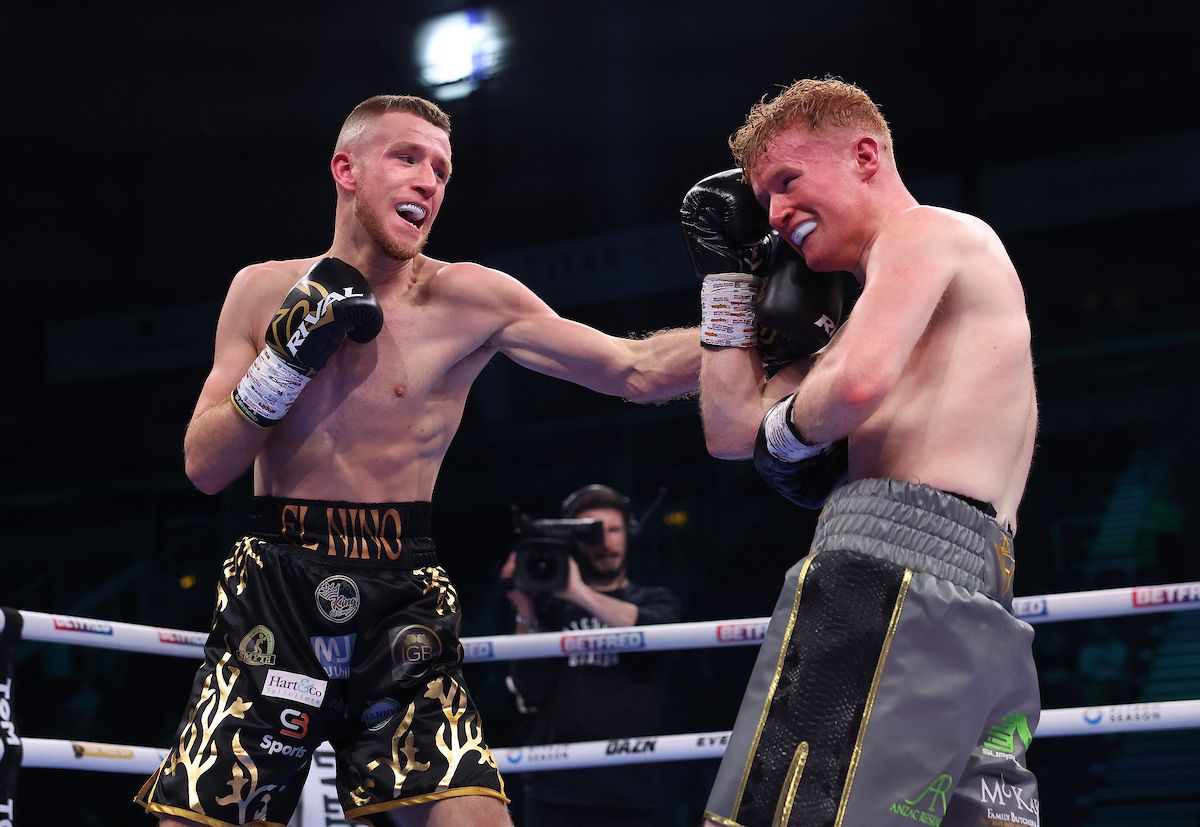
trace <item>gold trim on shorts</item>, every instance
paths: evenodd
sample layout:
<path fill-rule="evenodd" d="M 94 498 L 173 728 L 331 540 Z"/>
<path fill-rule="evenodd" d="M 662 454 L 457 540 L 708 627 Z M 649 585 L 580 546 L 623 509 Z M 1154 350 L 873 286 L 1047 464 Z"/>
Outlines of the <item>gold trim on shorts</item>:
<path fill-rule="evenodd" d="M 889 654 L 913 573 L 912 569 L 906 568 L 900 586 L 866 702 L 863 713 L 835 822 L 833 827 L 841 827 L 860 757 L 863 743 L 879 685 Z"/>
<path fill-rule="evenodd" d="M 791 636 L 793 632 L 805 580 L 811 564 L 818 553 L 813 553 L 806 557 L 798 577 L 795 596 L 787 627 L 781 643 L 777 665 L 764 701 L 758 724 L 748 754 L 746 763 L 735 799 L 731 808 L 731 815 L 739 812 L 749 774 L 755 759 L 758 745 L 781 673 Z"/>
<path fill-rule="evenodd" d="M 216 819 L 187 809 L 166 805 L 143 802 L 135 798 L 135 802 L 143 806 L 148 813 L 156 813 L 189 820 L 212 827 L 288 827 L 284 823 L 260 820 L 248 822 L 242 825 Z"/>
<path fill-rule="evenodd" d="M 787 774 L 783 793 L 778 801 L 773 824 L 786 827 L 789 821 L 797 787 L 802 777 L 809 753 L 809 745 L 807 741 L 801 741 L 795 752 Z"/>
<path fill-rule="evenodd" d="M 443 791 L 418 795 L 406 798 L 377 803 L 344 811 L 347 820 L 355 820 L 362 816 L 371 815 L 388 810 L 406 806 L 422 804 L 444 799 L 462 796 L 475 795 L 496 798 L 502 801 L 507 805 L 511 803 L 510 799 L 500 792 L 488 787 L 476 786 L 467 786 L 448 789 Z"/>
<path fill-rule="evenodd" d="M 709 811 L 705 811 L 704 815 L 705 819 L 716 823 L 724 827 L 742 827 L 744 826 L 734 821 L 723 816 L 718 815 Z"/>

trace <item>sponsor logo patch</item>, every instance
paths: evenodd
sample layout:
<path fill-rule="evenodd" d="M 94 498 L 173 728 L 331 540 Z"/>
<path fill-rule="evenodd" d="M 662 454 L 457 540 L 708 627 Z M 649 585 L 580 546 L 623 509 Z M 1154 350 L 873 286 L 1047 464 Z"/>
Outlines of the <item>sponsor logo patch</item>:
<path fill-rule="evenodd" d="M 283 670 L 270 669 L 268 673 L 262 689 L 262 696 L 283 698 L 319 708 L 322 704 L 326 693 L 327 681 Z"/>
<path fill-rule="evenodd" d="M 277 740 L 270 734 L 265 734 L 259 746 L 270 755 L 280 754 L 286 757 L 291 757 L 302 758 L 309 752 L 308 748 L 302 745 L 289 745 Z"/>
<path fill-rule="evenodd" d="M 296 739 L 303 739 L 307 733 L 310 718 L 308 713 L 297 709 L 288 708 L 281 711 L 280 721 L 284 729 L 280 729 L 280 734 Z"/>
<path fill-rule="evenodd" d="M 249 665 L 272 665 L 276 664 L 275 647 L 275 638 L 270 629 L 263 625 L 256 625 L 240 642 L 236 655 L 239 660 Z"/>
<path fill-rule="evenodd" d="M 323 580 L 314 591 L 318 609 L 325 618 L 335 623 L 343 623 L 354 617 L 359 608 L 361 601 L 357 584 L 350 578 L 343 575 L 334 575 Z"/>
<path fill-rule="evenodd" d="M 947 795 L 953 788 L 953 777 L 948 774 L 940 774 L 934 778 L 920 794 L 913 798 L 894 803 L 889 808 L 890 813 L 916 823 L 933 827 L 938 827 L 945 815 L 948 804 Z"/>
<path fill-rule="evenodd" d="M 349 679 L 351 662 L 356 634 L 350 634 L 341 636 L 316 636 L 310 637 L 310 643 L 317 658 L 330 679 Z"/>
<path fill-rule="evenodd" d="M 399 713 L 401 706 L 399 702 L 389 698 L 383 698 L 370 703 L 360 716 L 361 721 L 369 731 L 378 731 L 384 727 Z"/>
<path fill-rule="evenodd" d="M 409 682 L 423 675 L 441 655 L 442 649 L 440 638 L 431 628 L 417 624 L 412 624 L 402 628 L 390 630 L 391 650 L 393 666 L 392 673 L 393 680 L 400 682 Z"/>

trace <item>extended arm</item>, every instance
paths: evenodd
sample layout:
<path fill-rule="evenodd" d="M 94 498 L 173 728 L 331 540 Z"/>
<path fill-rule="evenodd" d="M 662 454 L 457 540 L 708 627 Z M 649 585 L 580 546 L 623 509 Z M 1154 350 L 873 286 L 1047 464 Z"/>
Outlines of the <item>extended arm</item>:
<path fill-rule="evenodd" d="M 607 335 L 585 325 L 560 317 L 535 295 L 517 281 L 510 280 L 505 284 L 506 320 L 491 340 L 499 350 L 519 364 L 543 374 L 571 381 L 593 390 L 637 402 L 650 402 L 670 399 L 697 389 L 700 361 L 700 348 L 696 329 L 666 330 L 643 339 L 626 339 Z"/>

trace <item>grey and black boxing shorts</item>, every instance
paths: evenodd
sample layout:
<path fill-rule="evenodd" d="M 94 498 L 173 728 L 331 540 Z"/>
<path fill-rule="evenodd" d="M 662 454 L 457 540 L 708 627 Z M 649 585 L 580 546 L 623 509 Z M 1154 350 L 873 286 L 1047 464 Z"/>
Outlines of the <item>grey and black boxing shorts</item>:
<path fill-rule="evenodd" d="M 212 628 L 175 745 L 135 799 L 153 814 L 177 817 L 213 827 L 252 824 L 258 827 L 284 827 L 297 805 L 315 748 L 327 740 L 336 752 L 338 794 L 347 819 L 360 824 L 393 824 L 384 811 L 460 795 L 483 795 L 508 801 L 495 760 L 484 739 L 479 712 L 463 682 L 458 594 L 440 565 L 429 533 L 431 506 L 429 502 L 362 504 L 255 497 L 251 534 L 237 541 L 222 570 Z"/>
<path fill-rule="evenodd" d="M 1037 784 L 1024 759 L 1041 711 L 1031 649 L 1033 628 L 1012 616 L 1013 539 L 992 517 L 958 497 L 920 484 L 867 478 L 835 490 L 821 514 L 810 553 L 787 573 L 785 586 L 771 620 L 707 806 L 706 818 L 729 827 L 776 827 L 925 825 L 999 827 L 1039 824 Z"/>

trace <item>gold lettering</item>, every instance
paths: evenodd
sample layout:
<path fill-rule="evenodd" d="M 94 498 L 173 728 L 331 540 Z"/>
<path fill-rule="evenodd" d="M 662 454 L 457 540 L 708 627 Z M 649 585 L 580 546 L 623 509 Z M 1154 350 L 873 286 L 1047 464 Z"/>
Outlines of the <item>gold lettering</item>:
<path fill-rule="evenodd" d="M 361 535 L 362 509 L 348 509 L 348 515 L 347 526 L 348 534 L 347 543 L 349 551 L 348 556 L 353 559 L 361 559 L 362 555 L 360 539 Z"/>
<path fill-rule="evenodd" d="M 327 555 L 344 557 L 346 554 L 345 509 L 326 508 L 328 538 Z"/>
<path fill-rule="evenodd" d="M 381 517 L 379 534 L 382 551 L 392 560 L 398 560 L 401 555 L 402 543 L 400 539 L 401 535 L 401 520 L 398 511 L 390 507 Z M 394 532 L 388 530 L 389 520 L 394 526 Z M 395 543 L 389 542 L 394 538 Z"/>
<path fill-rule="evenodd" d="M 281 517 L 280 534 L 287 539 L 295 535 L 298 539 L 302 534 L 302 523 L 303 517 L 298 513 L 300 507 L 294 504 L 283 504 L 281 512 Z"/>

